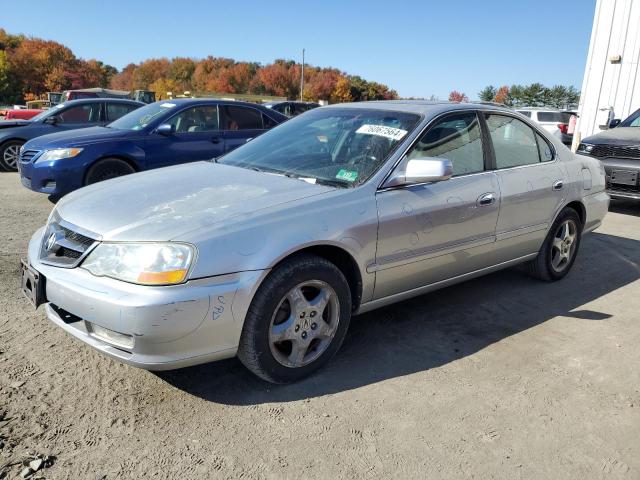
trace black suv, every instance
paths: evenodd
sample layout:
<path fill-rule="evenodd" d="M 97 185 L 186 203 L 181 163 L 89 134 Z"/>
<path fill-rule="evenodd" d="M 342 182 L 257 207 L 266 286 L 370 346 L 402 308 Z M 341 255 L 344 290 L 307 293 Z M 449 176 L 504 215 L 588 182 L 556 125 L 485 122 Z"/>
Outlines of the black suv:
<path fill-rule="evenodd" d="M 598 158 L 603 163 L 606 173 L 607 191 L 612 198 L 640 200 L 640 108 L 622 122 L 615 120 L 611 122 L 610 127 L 615 127 L 584 139 L 579 145 L 577 153 Z"/>

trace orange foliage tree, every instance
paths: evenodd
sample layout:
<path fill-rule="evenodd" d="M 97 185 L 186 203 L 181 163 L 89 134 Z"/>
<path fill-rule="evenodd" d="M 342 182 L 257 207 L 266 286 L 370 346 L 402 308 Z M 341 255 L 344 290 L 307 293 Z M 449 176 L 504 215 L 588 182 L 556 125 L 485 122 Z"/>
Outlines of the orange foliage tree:
<path fill-rule="evenodd" d="M 466 94 L 464 94 L 464 93 L 454 90 L 450 92 L 448 99 L 451 102 L 468 102 L 469 100 Z"/>

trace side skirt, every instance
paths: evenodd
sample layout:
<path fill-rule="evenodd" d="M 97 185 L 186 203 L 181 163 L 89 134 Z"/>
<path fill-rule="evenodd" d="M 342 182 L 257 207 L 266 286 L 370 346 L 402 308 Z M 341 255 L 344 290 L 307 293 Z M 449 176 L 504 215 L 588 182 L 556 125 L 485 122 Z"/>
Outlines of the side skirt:
<path fill-rule="evenodd" d="M 516 265 L 530 260 L 536 257 L 539 253 L 534 253 L 492 266 L 454 277 L 431 284 L 375 300 L 362 304 L 355 314 L 360 314 L 417 296 L 478 277 Z"/>

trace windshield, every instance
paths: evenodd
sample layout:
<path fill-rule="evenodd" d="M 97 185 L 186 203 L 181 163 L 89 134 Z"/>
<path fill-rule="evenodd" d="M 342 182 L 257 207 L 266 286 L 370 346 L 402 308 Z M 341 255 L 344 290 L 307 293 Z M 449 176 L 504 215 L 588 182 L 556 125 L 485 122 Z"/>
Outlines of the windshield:
<path fill-rule="evenodd" d="M 300 178 L 309 182 L 332 185 L 348 188 L 362 184 L 379 169 L 396 146 L 416 125 L 420 119 L 418 115 L 398 112 L 378 110 L 328 108 L 313 110 L 284 123 L 219 159 L 219 163 Z"/>
<path fill-rule="evenodd" d="M 640 127 L 640 109 L 639 109 L 618 125 L 621 127 Z"/>
<path fill-rule="evenodd" d="M 121 130 L 129 130 L 134 131 L 141 130 L 155 120 L 176 107 L 176 103 L 164 102 L 156 102 L 137 109 L 123 116 L 117 120 L 107 125 L 110 128 Z"/>
<path fill-rule="evenodd" d="M 31 118 L 31 121 L 37 121 L 56 114 L 60 112 L 58 111 L 66 105 L 64 104 L 60 104 L 43 111 Z"/>

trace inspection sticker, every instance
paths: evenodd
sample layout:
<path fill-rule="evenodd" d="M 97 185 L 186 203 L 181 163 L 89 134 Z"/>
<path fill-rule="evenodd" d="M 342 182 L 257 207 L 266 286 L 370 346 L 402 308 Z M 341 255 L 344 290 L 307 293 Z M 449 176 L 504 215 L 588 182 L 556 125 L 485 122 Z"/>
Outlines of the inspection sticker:
<path fill-rule="evenodd" d="M 365 124 L 360 127 L 355 133 L 374 135 L 385 137 L 394 140 L 400 140 L 407 134 L 406 130 L 380 125 Z"/>
<path fill-rule="evenodd" d="M 352 182 L 356 181 L 356 180 L 358 176 L 358 172 L 357 171 L 353 171 L 342 169 L 336 174 L 335 178 L 341 180 Z"/>

